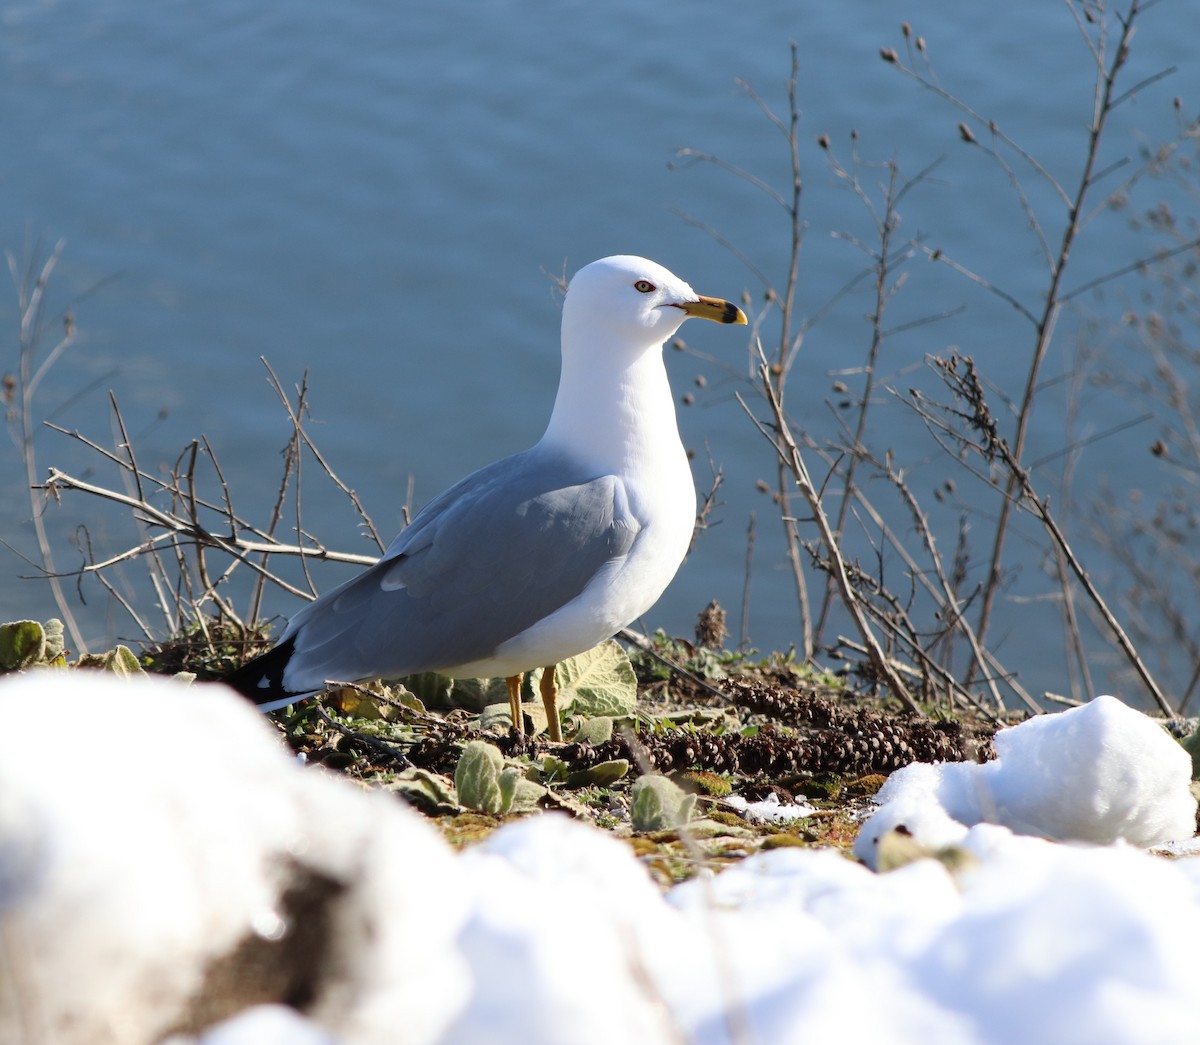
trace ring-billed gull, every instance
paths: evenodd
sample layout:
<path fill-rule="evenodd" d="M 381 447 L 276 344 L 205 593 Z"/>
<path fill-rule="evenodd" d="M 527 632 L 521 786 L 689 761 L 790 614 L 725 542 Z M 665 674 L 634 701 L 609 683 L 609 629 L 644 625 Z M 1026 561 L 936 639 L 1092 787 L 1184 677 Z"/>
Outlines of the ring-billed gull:
<path fill-rule="evenodd" d="M 548 427 L 534 447 L 489 465 L 466 477 L 425 506 L 372 567 L 296 612 L 274 648 L 226 676 L 226 681 L 268 711 L 324 689 L 327 682 L 400 677 L 430 670 L 456 677 L 506 677 L 514 727 L 521 731 L 520 687 L 524 672 L 544 666 L 541 688 L 551 740 L 561 740 L 554 665 L 607 639 L 651 608 L 670 582 L 687 552 L 695 522 L 696 496 L 688 460 L 681 442 L 663 358 L 663 344 L 690 315 L 723 323 L 747 323 L 741 310 L 726 300 L 702 296 L 662 266 L 640 257 L 614 256 L 586 265 L 572 278 L 562 308 L 560 383 Z"/>

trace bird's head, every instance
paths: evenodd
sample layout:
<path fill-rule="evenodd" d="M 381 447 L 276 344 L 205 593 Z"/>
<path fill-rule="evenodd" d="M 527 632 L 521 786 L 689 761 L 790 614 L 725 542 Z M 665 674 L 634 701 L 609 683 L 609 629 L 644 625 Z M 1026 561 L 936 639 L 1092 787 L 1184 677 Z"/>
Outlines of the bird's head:
<path fill-rule="evenodd" d="M 640 351 L 663 344 L 687 318 L 693 316 L 724 323 L 745 324 L 747 320 L 742 310 L 726 300 L 698 295 L 687 283 L 657 263 L 640 257 L 620 255 L 597 260 L 578 271 L 569 284 L 563 311 L 564 346 L 569 338 L 591 339 L 603 334 L 605 340 L 628 345 Z"/>

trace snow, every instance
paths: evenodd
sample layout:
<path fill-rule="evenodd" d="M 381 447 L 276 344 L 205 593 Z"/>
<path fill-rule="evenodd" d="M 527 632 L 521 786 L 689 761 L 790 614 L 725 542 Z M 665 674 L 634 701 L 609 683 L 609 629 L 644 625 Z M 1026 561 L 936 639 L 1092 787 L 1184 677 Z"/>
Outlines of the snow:
<path fill-rule="evenodd" d="M 1018 833 L 1053 839 L 1108 844 L 1123 841 L 1143 848 L 1194 835 L 1197 804 L 1188 787 L 1191 775 L 1191 757 L 1160 725 L 1111 696 L 1101 696 L 1086 704 L 1058 714 L 1035 717 L 995 734 L 996 759 L 981 765 L 973 763 L 912 764 L 894 773 L 876 796 L 882 807 L 862 828 L 854 854 L 873 866 L 880 837 L 901 826 L 919 842 L 934 849 L 960 842 L 969 826 L 985 822 L 1006 826 Z"/>
<path fill-rule="evenodd" d="M 171 1036 L 163 1045 L 337 1045 L 337 1039 L 289 1007 L 279 1004 L 254 1006 L 209 1028 L 198 1037 Z"/>
<path fill-rule="evenodd" d="M 723 800 L 724 805 L 738 812 L 752 822 L 767 823 L 780 823 L 812 816 L 816 809 L 806 802 L 796 803 L 783 803 L 776 794 L 772 793 L 762 800 L 752 802 L 739 795 L 730 795 Z"/>
<path fill-rule="evenodd" d="M 893 775 L 862 835 L 868 857 L 885 831 L 901 823 L 921 846 L 957 848 L 958 860 L 919 859 L 882 874 L 831 850 L 780 848 L 660 892 L 625 842 L 558 815 L 534 815 L 510 823 L 459 855 L 401 801 L 298 763 L 254 711 L 220 687 L 119 679 L 80 672 L 39 672 L 0 684 L 0 1041 L 140 1045 L 391 1045 L 395 1043 L 788 1042 L 992 1045 L 1086 1041 L 1093 1043 L 1192 1042 L 1200 1019 L 1200 859 L 1152 856 L 1141 847 L 1191 838 L 1196 810 L 1172 740 L 1152 721 L 1110 699 L 1008 729 L 998 739 L 996 764 L 910 767 Z"/>
<path fill-rule="evenodd" d="M 311 1009 L 351 1041 L 385 1040 L 397 1007 L 412 1008 L 412 1041 L 435 1041 L 462 1002 L 465 965 L 452 942 L 465 911 L 459 900 L 458 864 L 434 829 L 387 795 L 368 793 L 324 771 L 304 770 L 283 751 L 276 733 L 249 704 L 216 687 L 186 687 L 159 680 L 122 680 L 104 673 L 44 671 L 0 682 L 0 915 L 19 1005 L 0 1004 L 0 1042 L 23 1040 L 16 1027 L 44 1025 L 55 1043 L 151 1042 L 192 1021 L 210 1022 L 262 997 L 305 990 L 312 975 L 302 948 L 319 946 L 331 971 L 312 992 Z M 212 984 L 220 985 L 221 1004 L 214 1013 L 208 1000 Z M 222 968 L 241 952 L 246 964 Z"/>

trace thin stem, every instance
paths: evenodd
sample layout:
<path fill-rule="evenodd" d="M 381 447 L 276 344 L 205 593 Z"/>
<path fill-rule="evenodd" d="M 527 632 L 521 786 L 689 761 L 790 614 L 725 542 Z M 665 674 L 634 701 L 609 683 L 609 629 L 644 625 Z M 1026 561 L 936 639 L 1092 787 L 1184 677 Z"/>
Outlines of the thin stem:
<path fill-rule="evenodd" d="M 88 648 L 57 574 L 52 546 L 45 524 L 46 498 L 37 498 L 38 474 L 34 428 L 34 395 L 46 372 L 45 364 L 34 373 L 32 367 L 43 319 L 46 287 L 66 245 L 60 240 L 34 278 L 32 262 L 18 286 L 20 314 L 19 355 L 20 435 L 19 439 L 36 538 L 44 569 L 56 605 L 75 649 L 87 654 Z M 74 321 L 68 317 L 65 334 L 48 356 L 48 361 L 55 361 L 74 340 Z M 16 272 L 15 259 L 9 256 L 10 271 Z"/>
<path fill-rule="evenodd" d="M 867 649 L 872 666 L 891 693 L 911 711 L 919 714 L 920 710 L 879 644 L 866 619 L 862 605 L 853 587 L 832 526 L 822 507 L 820 495 L 813 482 L 790 430 L 772 380 L 769 364 L 763 356 L 759 371 L 761 384 L 774 418 L 774 439 L 763 425 L 751 416 L 760 430 L 769 438 L 786 465 L 813 516 L 837 581 L 842 601 Z"/>

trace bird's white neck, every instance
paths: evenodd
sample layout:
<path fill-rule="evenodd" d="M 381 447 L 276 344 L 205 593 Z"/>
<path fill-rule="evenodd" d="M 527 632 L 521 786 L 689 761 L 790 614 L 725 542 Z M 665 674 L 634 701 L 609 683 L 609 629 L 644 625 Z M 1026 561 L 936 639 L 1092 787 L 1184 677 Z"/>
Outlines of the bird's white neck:
<path fill-rule="evenodd" d="M 680 440 L 672 396 L 660 348 L 650 348 L 623 367 L 614 367 L 611 354 L 606 359 L 604 347 L 583 353 L 564 353 L 559 387 L 550 421 L 539 445 L 568 454 L 574 459 L 587 462 L 600 471 L 621 474 L 637 473 L 645 466 L 667 462 L 687 469 L 686 457 Z"/>

